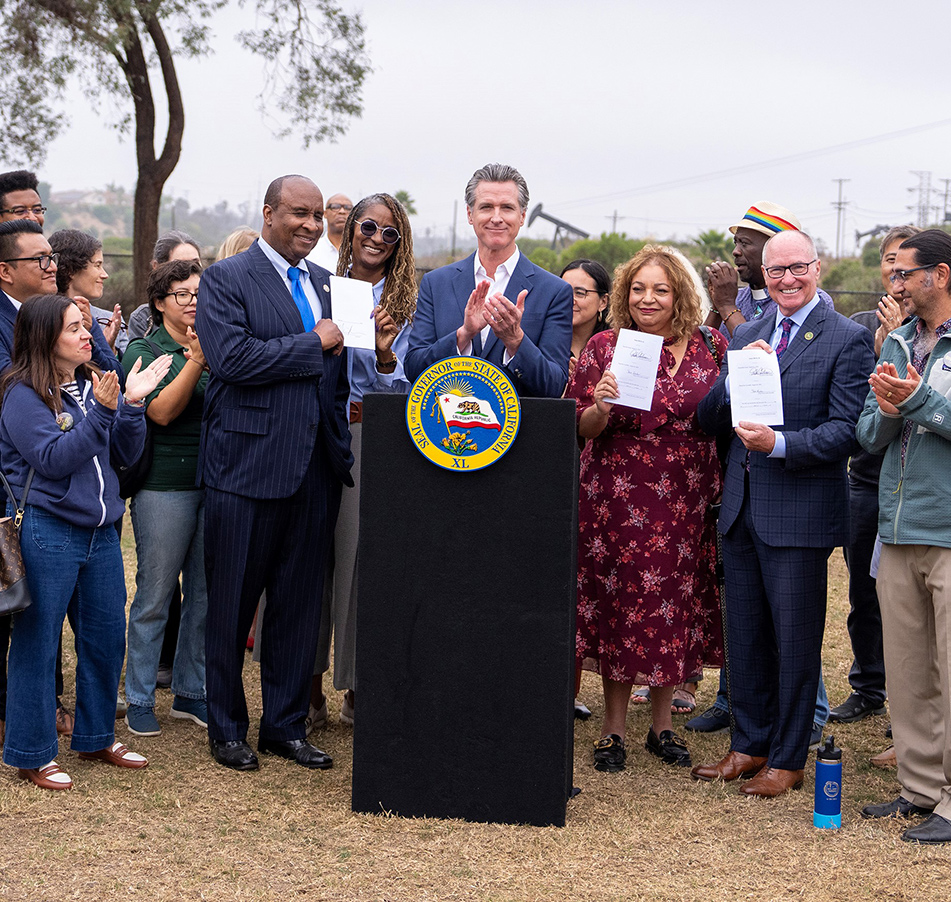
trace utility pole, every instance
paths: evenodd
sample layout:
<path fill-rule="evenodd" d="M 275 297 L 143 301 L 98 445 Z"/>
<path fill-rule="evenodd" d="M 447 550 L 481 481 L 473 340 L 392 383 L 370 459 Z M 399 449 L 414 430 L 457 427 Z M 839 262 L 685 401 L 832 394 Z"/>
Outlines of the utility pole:
<path fill-rule="evenodd" d="M 919 181 L 917 189 L 918 193 L 918 199 L 917 204 L 910 205 L 909 209 L 915 211 L 917 220 L 917 225 L 921 228 L 927 228 L 929 218 L 930 206 L 930 199 L 932 191 L 931 186 L 931 171 L 911 171 L 911 174 L 917 176 Z M 913 187 L 908 189 L 909 193 L 917 190 Z"/>
<path fill-rule="evenodd" d="M 619 216 L 618 212 L 615 208 L 612 215 L 605 217 L 612 220 L 612 234 L 617 234 L 617 223 L 619 219 L 624 219 L 629 217 L 623 216 Z"/>
<path fill-rule="evenodd" d="M 451 249 L 451 256 L 453 260 L 455 259 L 456 247 L 456 229 L 458 206 L 458 200 L 454 200 L 454 207 L 452 228 Z"/>
<path fill-rule="evenodd" d="M 836 207 L 837 213 L 836 240 L 836 258 L 841 259 L 841 246 L 843 231 L 843 215 L 845 207 L 848 205 L 848 201 L 843 200 L 843 184 L 851 179 L 840 178 L 831 180 L 838 184 L 838 200 L 833 202 L 833 206 Z"/>
<path fill-rule="evenodd" d="M 951 211 L 949 211 L 949 200 L 951 200 L 951 179 L 947 178 L 939 179 L 944 183 L 943 202 L 943 210 L 942 221 L 947 222 L 951 221 Z"/>

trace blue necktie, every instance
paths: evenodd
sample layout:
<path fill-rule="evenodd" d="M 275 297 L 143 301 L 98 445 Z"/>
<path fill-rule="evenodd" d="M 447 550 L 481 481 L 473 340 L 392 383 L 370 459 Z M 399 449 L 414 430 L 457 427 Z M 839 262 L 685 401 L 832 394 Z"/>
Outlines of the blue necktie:
<path fill-rule="evenodd" d="M 298 267 L 289 267 L 287 275 L 292 284 L 292 296 L 300 314 L 305 332 L 312 331 L 316 324 L 312 308 L 305 294 L 301 280 L 304 275 Z"/>

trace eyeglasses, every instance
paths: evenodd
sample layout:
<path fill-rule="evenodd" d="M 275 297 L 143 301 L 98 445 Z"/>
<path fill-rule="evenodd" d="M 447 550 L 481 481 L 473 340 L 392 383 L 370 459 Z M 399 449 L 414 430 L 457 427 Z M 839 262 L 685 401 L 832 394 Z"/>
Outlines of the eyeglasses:
<path fill-rule="evenodd" d="M 918 271 L 935 268 L 938 264 L 930 264 L 905 270 L 894 270 L 892 275 L 889 277 L 889 281 L 893 284 L 900 281 L 904 283 L 907 279 L 907 276 Z"/>
<path fill-rule="evenodd" d="M 798 262 L 787 266 L 777 266 L 765 267 L 765 272 L 770 278 L 777 279 L 783 278 L 787 269 L 793 276 L 802 276 L 806 274 L 813 263 L 817 262 L 818 257 L 807 263 Z"/>
<path fill-rule="evenodd" d="M 401 238 L 400 234 L 396 228 L 392 227 L 381 227 L 374 221 L 369 218 L 358 223 L 362 234 L 366 237 L 372 237 L 376 234 L 377 230 L 381 230 L 381 237 L 384 243 L 388 245 L 395 245 Z"/>
<path fill-rule="evenodd" d="M 574 299 L 580 301 L 584 301 L 588 294 L 594 294 L 600 297 L 601 293 L 596 289 L 588 289 L 581 287 L 573 287 L 573 293 Z"/>
<path fill-rule="evenodd" d="M 332 211 L 337 211 L 342 210 L 349 213 L 353 208 L 353 204 L 344 204 L 337 202 L 327 204 L 326 209 Z"/>
<path fill-rule="evenodd" d="M 44 215 L 48 208 L 40 205 L 36 205 L 31 207 L 19 206 L 7 209 L 0 209 L 0 214 L 10 214 L 17 217 L 23 217 L 31 213 L 36 216 Z"/>
<path fill-rule="evenodd" d="M 10 258 L 2 262 L 21 262 L 34 261 L 38 263 L 40 270 L 45 271 L 49 270 L 51 265 L 57 265 L 60 257 L 59 252 L 48 254 L 43 254 L 31 257 L 15 258 Z"/>
<path fill-rule="evenodd" d="M 111 325 L 113 319 L 102 317 L 97 317 L 96 320 L 99 325 L 104 328 Z M 126 323 L 122 322 L 120 324 L 119 331 L 126 331 L 127 327 Z"/>
<path fill-rule="evenodd" d="M 173 297 L 177 304 L 184 307 L 189 305 L 193 299 L 197 302 L 198 292 L 193 292 L 185 289 L 181 289 L 174 292 L 171 292 L 164 297 Z"/>

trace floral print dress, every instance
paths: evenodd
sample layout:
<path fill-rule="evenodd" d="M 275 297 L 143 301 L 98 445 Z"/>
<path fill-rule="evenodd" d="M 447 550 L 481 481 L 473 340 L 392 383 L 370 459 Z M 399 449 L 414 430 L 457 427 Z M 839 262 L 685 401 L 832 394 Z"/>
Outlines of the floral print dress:
<path fill-rule="evenodd" d="M 671 375 L 674 357 L 664 346 L 650 412 L 616 405 L 602 434 L 587 443 L 581 455 L 576 653 L 579 665 L 619 682 L 664 686 L 682 683 L 705 666 L 722 663 L 722 636 L 715 570 L 715 523 L 709 506 L 720 494 L 721 478 L 714 440 L 699 430 L 696 408 L 717 378 L 719 367 L 699 329 L 688 342 L 680 367 Z M 594 388 L 612 361 L 616 342 L 614 330 L 594 335 L 583 352 L 566 396 L 577 399 L 577 418 L 593 403 Z M 723 359 L 727 341 L 713 331 L 719 361 Z"/>

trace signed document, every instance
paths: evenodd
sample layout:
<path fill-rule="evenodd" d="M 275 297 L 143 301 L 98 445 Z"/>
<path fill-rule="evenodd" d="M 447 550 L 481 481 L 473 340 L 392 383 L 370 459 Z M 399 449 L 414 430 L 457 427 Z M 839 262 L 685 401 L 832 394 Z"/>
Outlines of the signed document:
<path fill-rule="evenodd" d="M 629 329 L 620 329 L 610 371 L 615 375 L 618 385 L 619 397 L 616 403 L 629 407 L 645 410 L 651 409 L 659 361 L 663 343 L 663 337 Z"/>
<path fill-rule="evenodd" d="M 343 333 L 345 347 L 373 350 L 375 346 L 375 322 L 372 315 L 374 304 L 372 284 L 365 281 L 334 276 L 330 276 L 331 294 L 333 309 L 333 321 Z"/>
<path fill-rule="evenodd" d="M 758 348 L 728 351 L 728 358 L 732 423 L 734 427 L 742 420 L 772 426 L 784 425 L 782 394 L 778 359 L 774 353 L 768 353 Z"/>

